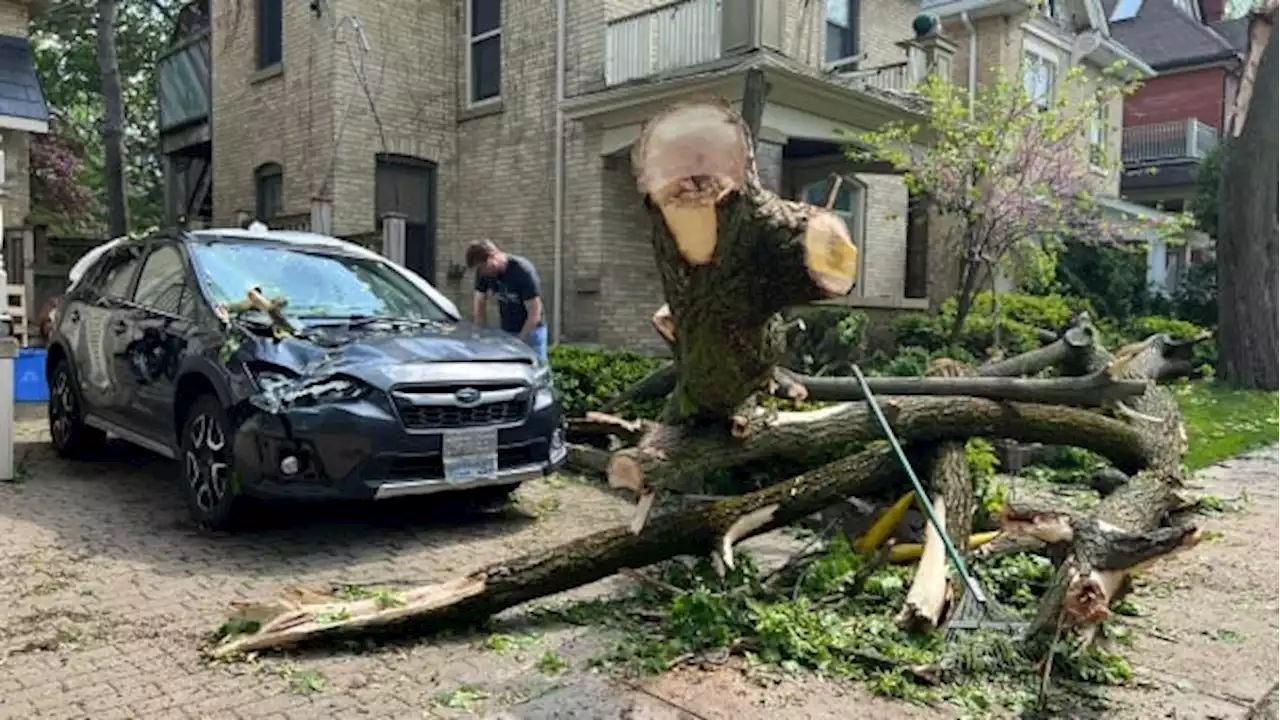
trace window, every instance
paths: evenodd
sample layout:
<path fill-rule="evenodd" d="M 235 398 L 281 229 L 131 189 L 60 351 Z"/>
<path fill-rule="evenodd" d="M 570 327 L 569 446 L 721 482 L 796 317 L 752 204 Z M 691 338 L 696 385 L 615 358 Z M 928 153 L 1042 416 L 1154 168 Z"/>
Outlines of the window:
<path fill-rule="evenodd" d="M 347 318 L 355 316 L 385 316 L 418 318 L 451 323 L 449 315 L 399 269 L 382 259 L 359 256 L 339 251 L 330 252 L 314 249 L 301 249 L 284 244 L 257 242 L 213 241 L 191 245 L 192 262 L 211 302 L 222 304 L 239 300 L 247 287 L 260 287 L 265 296 L 289 298 L 289 314 L 301 318 Z"/>
<path fill-rule="evenodd" d="M 281 165 L 274 163 L 267 163 L 258 167 L 255 171 L 255 206 L 257 219 L 267 222 L 281 214 L 283 209 L 283 171 Z"/>
<path fill-rule="evenodd" d="M 824 59 L 829 63 L 853 57 L 858 53 L 857 38 L 858 4 L 857 0 L 826 0 L 825 50 Z"/>
<path fill-rule="evenodd" d="M 1110 22 L 1117 22 L 1134 19 L 1138 14 L 1143 4 L 1143 0 L 1119 0 L 1112 13 L 1110 18 Z"/>
<path fill-rule="evenodd" d="M 282 62 L 283 31 L 283 14 L 282 10 L 283 0 L 257 0 L 257 69 L 264 69 L 274 66 Z"/>
<path fill-rule="evenodd" d="M 467 24 L 468 44 L 467 50 L 468 86 L 468 104 L 476 104 L 499 99 L 501 91 L 501 0 L 468 0 Z"/>
<path fill-rule="evenodd" d="M 153 251 L 147 258 L 142 268 L 134 295 L 135 302 L 144 307 L 174 316 L 184 316 L 189 315 L 193 298 L 186 285 L 186 272 L 181 253 L 174 245 L 166 244 Z"/>
<path fill-rule="evenodd" d="M 862 228 L 865 217 L 864 203 L 865 186 L 854 178 L 844 177 L 831 210 L 844 221 L 849 230 L 850 236 L 859 252 L 859 263 L 866 261 L 862 244 Z M 826 207 L 831 187 L 831 180 L 825 179 L 804 186 L 801 197 L 804 202 L 819 207 Z M 866 287 L 860 282 L 854 292 L 861 294 Z M 863 276 L 864 272 L 859 272 L 859 277 Z"/>
<path fill-rule="evenodd" d="M 1049 57 L 1038 52 L 1027 50 L 1024 54 L 1024 89 L 1029 98 L 1038 106 L 1043 109 L 1047 109 L 1052 105 L 1056 89 L 1057 63 Z"/>
<path fill-rule="evenodd" d="M 103 297 L 118 299 L 126 299 L 130 297 L 130 288 L 142 256 L 142 245 L 135 242 L 126 242 L 110 251 L 103 259 L 101 273 L 97 278 L 101 280 L 97 283 Z"/>
<path fill-rule="evenodd" d="M 1089 155 L 1091 164 L 1096 167 L 1105 167 L 1107 161 L 1110 130 L 1110 110 L 1109 103 L 1099 100 L 1094 115 L 1091 119 L 1088 130 L 1089 136 Z"/>

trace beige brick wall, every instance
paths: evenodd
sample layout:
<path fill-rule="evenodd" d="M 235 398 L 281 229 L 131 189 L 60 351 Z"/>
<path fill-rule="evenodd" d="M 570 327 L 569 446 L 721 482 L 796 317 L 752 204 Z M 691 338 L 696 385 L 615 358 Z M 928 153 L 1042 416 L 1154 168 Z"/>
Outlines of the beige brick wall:
<path fill-rule="evenodd" d="M 231 0 L 211 0 L 212 127 L 211 132 L 214 160 L 214 223 L 230 224 L 236 211 L 255 211 L 254 169 L 270 161 L 283 166 L 284 214 L 309 213 L 310 198 L 321 189 L 334 146 L 335 97 L 334 93 L 335 41 L 327 19 L 316 19 L 305 2 L 284 2 L 283 59 L 278 73 L 256 71 L 256 4 Z M 342 3 L 332 3 L 335 12 Z"/>
<path fill-rule="evenodd" d="M 25 38 L 28 34 L 28 27 L 30 20 L 30 16 L 27 3 L 14 0 L 0 0 L 0 33 L 12 36 Z"/>

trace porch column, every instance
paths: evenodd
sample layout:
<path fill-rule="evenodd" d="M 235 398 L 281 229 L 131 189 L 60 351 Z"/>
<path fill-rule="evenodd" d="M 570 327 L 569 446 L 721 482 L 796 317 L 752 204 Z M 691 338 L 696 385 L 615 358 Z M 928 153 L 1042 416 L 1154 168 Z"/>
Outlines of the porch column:
<path fill-rule="evenodd" d="M 251 212 L 244 210 L 237 210 L 233 212 L 235 226 L 242 229 L 247 228 L 252 218 Z"/>
<path fill-rule="evenodd" d="M 783 196 L 782 182 L 783 170 L 783 145 L 762 140 L 757 142 L 756 149 L 756 161 L 761 183 L 763 187 Z"/>
<path fill-rule="evenodd" d="M 405 229 L 407 218 L 405 214 L 393 212 L 383 213 L 383 254 L 392 262 L 403 266 L 406 260 Z"/>
<path fill-rule="evenodd" d="M 312 197 L 310 208 L 310 231 L 317 234 L 332 235 L 332 201 L 322 197 Z"/>
<path fill-rule="evenodd" d="M 18 340 L 10 337 L 1 337 L 0 342 L 0 481 L 12 481 L 14 477 L 14 449 L 13 432 L 15 408 L 14 363 L 19 351 Z"/>

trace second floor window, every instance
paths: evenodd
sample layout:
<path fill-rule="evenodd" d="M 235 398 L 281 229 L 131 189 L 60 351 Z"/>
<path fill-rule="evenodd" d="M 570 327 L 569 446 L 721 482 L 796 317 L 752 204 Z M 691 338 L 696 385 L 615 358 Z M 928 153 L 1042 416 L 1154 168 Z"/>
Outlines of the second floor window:
<path fill-rule="evenodd" d="M 858 0 L 826 0 L 825 50 L 823 59 L 827 62 L 833 62 L 853 57 L 858 53 L 857 38 Z"/>
<path fill-rule="evenodd" d="M 281 214 L 283 207 L 283 171 L 280 165 L 273 163 L 268 163 L 258 167 L 255 171 L 255 202 L 257 219 L 267 222 Z"/>
<path fill-rule="evenodd" d="M 1039 53 L 1027 50 L 1024 54 L 1023 79 L 1024 89 L 1028 97 L 1041 109 L 1048 109 L 1052 104 L 1056 88 L 1057 74 L 1057 62 Z"/>
<path fill-rule="evenodd" d="M 258 69 L 269 68 L 282 62 L 283 32 L 283 0 L 257 0 L 257 51 L 256 64 Z"/>
<path fill-rule="evenodd" d="M 1108 160 L 1108 149 L 1110 130 L 1110 112 L 1109 103 L 1100 99 L 1097 107 L 1089 125 L 1089 156 L 1091 165 L 1101 168 L 1105 166 Z"/>
<path fill-rule="evenodd" d="M 467 31 L 468 101 L 470 105 L 498 99 L 501 92 L 501 0 L 468 0 Z"/>

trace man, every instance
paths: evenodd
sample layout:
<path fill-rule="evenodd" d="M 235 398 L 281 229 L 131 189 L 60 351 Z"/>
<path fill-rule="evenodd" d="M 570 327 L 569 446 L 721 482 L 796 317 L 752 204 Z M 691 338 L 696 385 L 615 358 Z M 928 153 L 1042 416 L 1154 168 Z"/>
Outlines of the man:
<path fill-rule="evenodd" d="M 543 360 L 547 360 L 547 337 L 538 274 L 532 263 L 526 258 L 504 252 L 488 239 L 471 243 L 464 257 L 468 268 L 475 270 L 476 276 L 473 304 L 473 321 L 480 326 L 485 325 L 488 295 L 497 297 L 501 330 L 517 336 L 532 347 Z"/>

